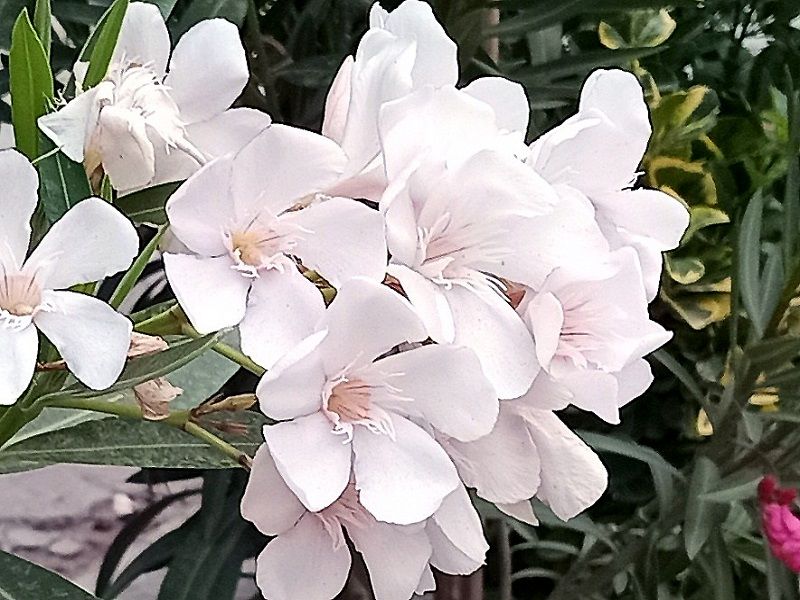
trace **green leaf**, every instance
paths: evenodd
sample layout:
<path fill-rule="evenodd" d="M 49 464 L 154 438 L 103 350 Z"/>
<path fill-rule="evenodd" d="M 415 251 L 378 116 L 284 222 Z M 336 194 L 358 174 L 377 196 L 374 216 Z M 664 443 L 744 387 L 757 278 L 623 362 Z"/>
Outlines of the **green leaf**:
<path fill-rule="evenodd" d="M 745 356 L 749 362 L 758 367 L 769 368 L 773 370 L 777 367 L 783 366 L 800 352 L 800 336 L 789 335 L 785 335 L 780 337 L 774 338 L 756 343 L 747 348 L 745 352 Z"/>
<path fill-rule="evenodd" d="M 73 427 L 29 438 L 0 451 L 0 473 L 24 467 L 63 463 L 69 463 L 164 468 L 220 469 L 238 467 L 237 463 L 209 445 L 177 428 L 160 422 L 134 421 L 114 418 L 85 422 Z M 247 427 L 247 434 L 243 436 L 214 432 L 242 451 L 252 455 L 262 442 L 261 428 L 266 422 L 263 416 L 253 412 L 236 413 L 237 423 Z"/>
<path fill-rule="evenodd" d="M 728 483 L 724 480 L 714 489 L 706 492 L 700 496 L 702 500 L 711 502 L 726 503 L 745 500 L 756 497 L 758 485 L 762 478 L 760 475 L 755 478 L 750 477 L 742 481 L 741 478 L 736 478 Z"/>
<path fill-rule="evenodd" d="M 745 309 L 759 336 L 763 335 L 763 325 L 760 319 L 761 312 L 760 291 L 760 267 L 761 237 L 763 206 L 763 196 L 759 192 L 752 197 L 748 204 L 740 227 L 738 245 L 738 273 L 739 279 L 738 286 Z"/>
<path fill-rule="evenodd" d="M 27 10 L 23 10 L 13 27 L 9 69 L 10 89 L 12 100 L 12 118 L 17 148 L 32 160 L 38 157 L 38 118 L 47 113 L 54 95 L 53 80 L 47 56 L 29 18 Z"/>
<path fill-rule="evenodd" d="M 90 397 L 110 396 L 119 391 L 132 388 L 141 383 L 169 374 L 192 361 L 219 341 L 224 333 L 214 333 L 195 340 L 182 341 L 161 352 L 132 360 L 128 363 L 116 383 L 105 390 L 92 390 L 78 383 L 59 391 L 40 397 L 41 404 L 45 404 L 49 398 L 69 396 L 85 398 Z"/>
<path fill-rule="evenodd" d="M 162 225 L 167 222 L 165 207 L 166 203 L 169 198 L 181 184 L 177 183 L 169 183 L 153 187 L 118 198 L 115 205 L 136 224 L 145 224 Z"/>
<path fill-rule="evenodd" d="M 707 551 L 701 555 L 700 565 L 707 577 L 707 581 L 713 582 L 710 586 L 715 600 L 736 600 L 736 596 L 732 563 L 722 534 L 717 527 L 711 534 L 707 546 Z"/>
<path fill-rule="evenodd" d="M 86 592 L 58 575 L 39 566 L 8 553 L 0 551 L 0 599 L 5 600 L 76 600 L 96 600 L 96 597 Z"/>
<path fill-rule="evenodd" d="M 685 547 L 689 559 L 694 559 L 706 543 L 710 535 L 724 519 L 727 512 L 727 506 L 704 500 L 703 495 L 716 488 L 720 479 L 719 470 L 715 463 L 705 456 L 701 456 L 697 461 L 689 483 L 688 498 L 683 534 Z"/>
<path fill-rule="evenodd" d="M 91 88 L 98 84 L 105 76 L 116 46 L 123 20 L 128 7 L 129 0 L 115 0 L 104 15 L 98 25 L 97 34 L 93 38 L 93 45 L 90 56 L 89 65 L 82 86 L 84 90 Z"/>
<path fill-rule="evenodd" d="M 52 20 L 50 0 L 36 0 L 33 23 L 38 37 L 43 47 L 46 56 L 49 62 L 50 56 L 52 33 Z"/>
<path fill-rule="evenodd" d="M 48 221 L 51 225 L 58 220 L 71 208 L 83 200 L 93 195 L 82 164 L 76 163 L 69 159 L 66 155 L 59 151 L 37 163 L 40 180 L 40 188 L 41 206 Z M 55 149 L 55 145 L 45 136 L 39 135 L 40 147 L 46 154 Z"/>
<path fill-rule="evenodd" d="M 220 390 L 225 384 L 239 369 L 239 365 L 215 352 L 205 352 L 188 364 L 168 375 L 169 382 L 182 389 L 183 393 L 172 401 L 170 405 L 173 410 L 191 409 L 205 401 Z"/>

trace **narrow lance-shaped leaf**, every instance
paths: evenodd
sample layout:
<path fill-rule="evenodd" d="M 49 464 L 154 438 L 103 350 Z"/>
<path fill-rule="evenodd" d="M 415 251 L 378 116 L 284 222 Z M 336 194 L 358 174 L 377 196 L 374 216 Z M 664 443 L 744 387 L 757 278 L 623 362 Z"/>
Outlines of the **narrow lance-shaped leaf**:
<path fill-rule="evenodd" d="M 710 535 L 719 525 L 727 513 L 727 506 L 705 500 L 704 495 L 717 487 L 720 477 L 718 468 L 713 461 L 702 455 L 697 461 L 689 483 L 687 507 L 683 534 L 686 551 L 689 558 L 693 560 L 706 543 Z"/>
<path fill-rule="evenodd" d="M 41 206 L 47 221 L 51 224 L 58 220 L 73 206 L 92 195 L 89 183 L 82 165 L 71 160 L 59 151 L 42 159 L 37 165 L 40 178 L 40 188 Z M 46 136 L 40 135 L 40 147 L 47 154 L 55 149 L 54 145 Z"/>
<path fill-rule="evenodd" d="M 90 56 L 89 65 L 83 83 L 83 88 L 88 89 L 95 86 L 105 77 L 116 46 L 123 20 L 130 0 L 115 0 L 101 20 L 96 36 L 93 36 L 93 45 Z"/>
<path fill-rule="evenodd" d="M 50 0 L 37 0 L 34 12 L 34 24 L 35 30 L 43 47 L 46 56 L 49 60 L 51 51 L 52 31 L 52 20 Z"/>
<path fill-rule="evenodd" d="M 17 148 L 32 160 L 38 157 L 38 118 L 46 113 L 54 95 L 53 80 L 47 56 L 30 20 L 27 10 L 23 10 L 13 27 L 9 66 L 10 90 L 12 102 L 12 118 Z"/>
<path fill-rule="evenodd" d="M 745 309 L 759 336 L 763 335 L 763 326 L 759 317 L 761 313 L 760 290 L 760 263 L 763 196 L 758 192 L 750 201 L 745 211 L 741 224 L 738 243 L 738 286 Z"/>

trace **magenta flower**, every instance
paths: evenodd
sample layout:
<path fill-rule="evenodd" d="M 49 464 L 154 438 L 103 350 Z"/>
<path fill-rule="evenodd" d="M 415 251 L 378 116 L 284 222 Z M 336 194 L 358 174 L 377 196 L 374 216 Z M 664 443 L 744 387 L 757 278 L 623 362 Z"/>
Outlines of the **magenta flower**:
<path fill-rule="evenodd" d="M 800 518 L 792 510 L 797 493 L 794 489 L 781 488 L 773 475 L 767 475 L 761 481 L 758 489 L 759 501 L 761 506 L 762 524 L 764 532 L 769 542 L 772 553 L 795 573 L 800 573 Z"/>

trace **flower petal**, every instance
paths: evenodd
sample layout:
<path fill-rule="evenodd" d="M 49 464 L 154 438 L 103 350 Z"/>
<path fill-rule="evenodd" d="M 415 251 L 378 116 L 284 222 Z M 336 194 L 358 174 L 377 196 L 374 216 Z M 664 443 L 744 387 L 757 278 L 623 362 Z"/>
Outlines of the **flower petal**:
<path fill-rule="evenodd" d="M 192 255 L 166 253 L 163 258 L 167 277 L 178 301 L 195 329 L 203 335 L 240 324 L 245 315 L 248 290 L 252 281 L 232 268 L 233 264 L 228 256 L 213 258 L 204 258 Z"/>
<path fill-rule="evenodd" d="M 229 153 L 235 153 L 239 151 L 272 123 L 271 117 L 266 113 L 250 108 L 241 107 L 227 110 L 207 120 L 187 125 L 187 139 L 204 154 L 208 157 L 213 159 Z"/>
<path fill-rule="evenodd" d="M 272 540 L 257 558 L 256 579 L 258 586 L 265 597 L 271 600 L 330 600 L 338 595 L 346 583 L 351 565 L 351 557 L 348 545 L 334 546 L 320 519 L 311 513 L 306 513 L 294 528 Z"/>
<path fill-rule="evenodd" d="M 260 446 L 255 455 L 247 484 L 241 502 L 241 513 L 244 518 L 254 523 L 259 530 L 266 535 L 279 535 L 291 529 L 306 512 L 305 508 L 281 477 L 266 445 Z"/>
<path fill-rule="evenodd" d="M 109 387 L 117 380 L 126 362 L 132 330 L 132 322 L 117 312 L 107 304 L 93 297 L 73 292 L 64 291 L 56 292 L 48 291 L 43 293 L 43 303 L 49 307 L 39 311 L 34 318 L 34 323 L 57 349 L 76 378 L 92 389 L 100 390 Z"/>
<path fill-rule="evenodd" d="M 223 236 L 225 225 L 232 221 L 234 213 L 233 202 L 229 195 L 233 161 L 231 157 L 227 156 L 208 163 L 179 187 L 167 201 L 166 210 L 172 233 L 192 251 L 207 257 L 220 256 L 228 252 Z"/>
<path fill-rule="evenodd" d="M 538 526 L 539 522 L 534 513 L 530 500 L 525 500 L 510 504 L 503 504 L 499 503 L 495 505 L 500 511 L 514 518 L 523 523 L 534 526 Z"/>
<path fill-rule="evenodd" d="M 145 2 L 132 2 L 128 7 L 121 26 L 117 43 L 111 61 L 111 65 L 128 64 L 132 63 L 150 66 L 158 75 L 163 76 L 166 72 L 167 63 L 169 59 L 171 46 L 169 34 L 163 17 L 158 7 L 153 4 Z"/>
<path fill-rule="evenodd" d="M 155 175 L 155 149 L 147 134 L 147 126 L 143 116 L 130 110 L 114 105 L 108 105 L 100 113 L 98 130 L 99 134 L 99 149 L 103 167 L 114 188 L 122 193 L 151 184 Z"/>
<path fill-rule="evenodd" d="M 84 150 L 87 138 L 91 133 L 89 129 L 93 110 L 96 99 L 95 90 L 89 90 L 80 94 L 56 111 L 42 116 L 38 121 L 39 128 L 67 157 L 76 162 L 82 163 L 84 159 Z"/>
<path fill-rule="evenodd" d="M 318 348 L 327 333 L 326 330 L 310 335 L 286 354 L 261 378 L 256 391 L 262 412 L 269 417 L 278 420 L 284 420 L 306 415 L 320 410 L 326 377 Z"/>
<path fill-rule="evenodd" d="M 310 511 L 319 511 L 329 506 L 341 495 L 350 479 L 352 450 L 341 435 L 334 433 L 332 424 L 320 411 L 294 420 L 265 426 L 264 437 L 280 474 L 290 488 Z"/>
<path fill-rule="evenodd" d="M 650 239 L 663 251 L 671 250 L 677 247 L 689 224 L 689 212 L 680 201 L 661 191 L 650 189 L 637 189 L 593 195 L 592 199 L 599 211 L 617 227 L 627 233 Z"/>
<path fill-rule="evenodd" d="M 387 268 L 388 274 L 396 278 L 400 283 L 406 295 L 417 313 L 424 323 L 430 337 L 435 341 L 441 343 L 452 343 L 455 335 L 452 311 L 445 295 L 441 287 L 405 265 L 391 264 Z"/>
<path fill-rule="evenodd" d="M 348 110 L 351 98 L 351 81 L 354 62 L 354 58 L 351 54 L 344 59 L 332 83 L 327 95 L 321 132 L 325 136 L 341 144 L 347 120 Z"/>
<path fill-rule="evenodd" d="M 422 429 L 408 420 L 388 412 L 394 428 L 395 440 L 386 435 L 376 434 L 362 427 L 355 428 L 352 444 L 355 455 L 353 468 L 361 503 L 377 520 L 390 523 L 407 524 L 420 522 L 433 514 L 439 507 L 442 501 L 459 483 L 456 469 L 442 448 Z"/>
<path fill-rule="evenodd" d="M 477 354 L 485 374 L 494 386 L 499 398 L 504 399 L 519 397 L 529 389 L 539 369 L 536 358 L 533 340 L 524 323 L 507 301 L 494 292 L 480 292 L 461 286 L 455 286 L 445 293 L 452 310 L 455 327 L 454 343 L 471 349 Z"/>
<path fill-rule="evenodd" d="M 243 219 L 251 218 L 266 208 L 278 215 L 311 195 L 325 190 L 337 180 L 343 171 L 346 158 L 340 147 L 332 140 L 306 130 L 278 124 L 274 124 L 261 132 L 236 155 L 232 191 L 239 217 Z"/>
<path fill-rule="evenodd" d="M 403 342 L 423 341 L 427 336 L 424 326 L 409 303 L 399 294 L 372 280 L 359 277 L 344 282 L 319 325 L 319 329 L 328 329 L 328 336 L 322 346 L 323 359 L 329 374 L 337 373 L 358 359 L 360 364 L 365 365 Z"/>
<path fill-rule="evenodd" d="M 414 41 L 416 48 L 416 58 L 412 72 L 415 88 L 424 85 L 442 86 L 455 85 L 458 80 L 457 46 L 448 36 L 442 26 L 437 20 L 430 5 L 420 0 L 406 0 L 386 16 L 380 26 L 398 37 Z"/>
<path fill-rule="evenodd" d="M 423 529 L 419 527 L 408 528 L 375 521 L 364 527 L 349 527 L 348 532 L 357 551 L 361 553 L 366 564 L 375 599 L 383 600 L 408 600 L 413 595 L 419 584 L 431 554 L 431 547 Z"/>
<path fill-rule="evenodd" d="M 399 396 L 414 400 L 407 408 L 414 414 L 418 414 L 438 430 L 461 441 L 471 441 L 490 433 L 496 421 L 499 408 L 494 388 L 484 376 L 479 361 L 472 350 L 453 346 L 428 345 L 390 356 L 376 362 L 374 367 L 384 372 L 398 375 L 391 377 L 391 384 L 398 389 Z"/>
<path fill-rule="evenodd" d="M 528 306 L 525 313 L 534 338 L 537 358 L 542 366 L 546 368 L 549 364 L 556 352 L 564 323 L 564 317 L 563 308 L 557 297 L 551 293 L 542 293 L 535 296 Z"/>
<path fill-rule="evenodd" d="M 654 379 L 650 365 L 645 359 L 639 359 L 628 365 L 619 372 L 614 374 L 617 380 L 618 386 L 618 402 L 620 407 L 625 405 L 645 392 L 649 387 Z"/>
<path fill-rule="evenodd" d="M 24 155 L 15 150 L 0 150 L 0 179 L 3 183 L 3 190 L 0 196 L 0 239 L 11 253 L 16 262 L 15 268 L 19 267 L 23 262 L 27 253 L 31 232 L 30 220 L 38 202 L 38 192 L 39 182 L 36 170 Z"/>
<path fill-rule="evenodd" d="M 431 565 L 443 573 L 466 575 L 476 571 L 484 562 L 489 546 L 484 536 L 480 517 L 472 504 L 465 488 L 461 485 L 445 499 L 426 527 L 433 549 Z"/>
<path fill-rule="evenodd" d="M 190 123 L 203 121 L 221 113 L 230 107 L 246 85 L 249 77 L 246 55 L 240 39 L 238 29 L 233 23 L 221 18 L 202 20 L 186 32 L 178 42 L 173 52 L 165 84 L 171 88 L 171 95 L 180 109 L 183 122 Z"/>
<path fill-rule="evenodd" d="M 284 218 L 304 228 L 304 232 L 292 253 L 299 257 L 305 267 L 315 270 L 337 288 L 345 281 L 353 277 L 363 276 L 381 283 L 384 279 L 388 260 L 384 230 L 384 222 L 381 214 L 359 202 L 344 198 L 332 198 L 299 211 L 286 214 Z"/>
<path fill-rule="evenodd" d="M 268 270 L 260 273 L 258 278 L 253 280 L 248 299 L 246 313 L 240 325 L 242 351 L 259 364 L 268 369 L 272 367 L 276 361 L 293 347 L 315 331 L 315 326 L 325 313 L 325 301 L 318 288 L 294 267 L 289 267 L 282 273 L 276 270 Z"/>
<path fill-rule="evenodd" d="M 21 330 L 11 330 L 0 326 L 0 405 L 13 405 L 26 389 L 30 383 L 35 371 L 38 349 L 38 336 L 35 327 L 29 326 Z"/>
<path fill-rule="evenodd" d="M 498 128 L 511 132 L 519 133 L 524 137 L 527 132 L 530 115 L 530 106 L 524 88 L 518 83 L 509 80 L 503 77 L 480 77 L 464 87 L 462 91 L 479 100 L 491 106 L 494 110 Z"/>
<path fill-rule="evenodd" d="M 527 423 L 542 461 L 542 482 L 536 496 L 550 507 L 559 519 L 566 520 L 572 518 L 596 502 L 606 489 L 608 477 L 606 470 L 598 456 L 551 411 L 529 410 Z"/>
<path fill-rule="evenodd" d="M 468 443 L 464 443 L 451 439 L 444 442 L 447 451 L 457 466 L 459 474 L 465 485 L 476 489 L 479 496 L 489 501 L 497 503 L 512 503 L 533 497 L 540 484 L 540 466 L 539 455 L 524 421 L 512 408 L 513 401 L 501 402 L 499 417 L 494 429 L 489 435 Z"/>
<path fill-rule="evenodd" d="M 107 202 L 98 198 L 89 198 L 72 207 L 47 233 L 25 264 L 26 270 L 39 271 L 42 275 L 43 285 L 48 289 L 64 289 L 77 284 L 97 281 L 128 268 L 138 253 L 139 241 L 135 228 L 125 216 Z"/>

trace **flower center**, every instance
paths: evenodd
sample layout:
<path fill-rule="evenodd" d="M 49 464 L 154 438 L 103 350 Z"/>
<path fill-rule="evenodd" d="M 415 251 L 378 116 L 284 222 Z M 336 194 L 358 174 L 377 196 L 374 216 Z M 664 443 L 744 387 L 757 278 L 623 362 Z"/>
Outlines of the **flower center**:
<path fill-rule="evenodd" d="M 361 504 L 354 484 L 350 482 L 341 495 L 333 504 L 313 515 L 320 520 L 325 530 L 331 538 L 335 550 L 347 544 L 343 534 L 342 527 L 348 527 L 365 528 L 374 522 L 374 519 Z"/>
<path fill-rule="evenodd" d="M 369 419 L 371 406 L 370 391 L 370 386 L 362 380 L 356 379 L 343 381 L 334 386 L 328 398 L 327 405 L 328 410 L 336 414 L 341 421 L 348 423 L 357 423 Z"/>
<path fill-rule="evenodd" d="M 26 327 L 42 303 L 42 292 L 34 277 L 21 274 L 12 275 L 4 274 L 0 280 L 0 325 L 13 328 Z"/>
<path fill-rule="evenodd" d="M 260 215 L 245 227 L 229 230 L 225 235 L 225 241 L 231 256 L 235 262 L 234 268 L 247 277 L 256 278 L 260 269 L 275 269 L 281 271 L 294 265 L 293 261 L 287 256 L 297 244 L 301 228 L 291 223 L 283 222 L 278 218 L 268 215 Z"/>

